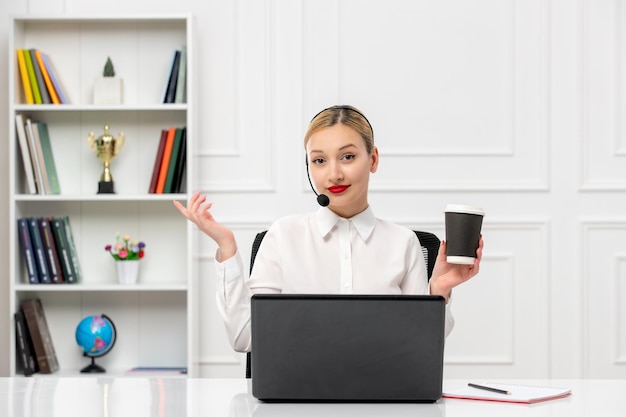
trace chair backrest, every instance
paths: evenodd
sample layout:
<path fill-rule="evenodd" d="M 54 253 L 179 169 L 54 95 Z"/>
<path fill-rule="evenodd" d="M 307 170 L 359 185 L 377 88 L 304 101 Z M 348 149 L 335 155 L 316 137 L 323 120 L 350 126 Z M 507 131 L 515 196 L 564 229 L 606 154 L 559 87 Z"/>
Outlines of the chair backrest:
<path fill-rule="evenodd" d="M 432 233 L 428 232 L 414 230 L 415 233 L 420 243 L 427 267 L 427 274 L 429 280 L 432 274 L 439 249 L 440 243 L 440 239 Z M 257 233 L 252 246 L 250 268 L 250 274 L 251 274 L 256 256 L 267 230 Z M 246 378 L 251 378 L 251 356 L 249 352 L 246 355 Z"/>

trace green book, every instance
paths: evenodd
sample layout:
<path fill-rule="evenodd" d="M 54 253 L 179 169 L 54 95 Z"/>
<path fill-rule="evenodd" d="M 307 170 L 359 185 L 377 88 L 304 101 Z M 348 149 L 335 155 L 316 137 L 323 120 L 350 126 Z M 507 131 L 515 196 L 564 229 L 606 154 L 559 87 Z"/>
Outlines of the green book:
<path fill-rule="evenodd" d="M 80 263 L 76 246 L 74 240 L 73 232 L 71 226 L 70 220 L 68 216 L 63 216 L 58 218 L 63 224 L 65 228 L 65 233 L 67 240 L 68 249 L 70 254 L 71 259 L 75 277 L 75 283 L 81 282 L 83 277 L 82 270 Z"/>
<path fill-rule="evenodd" d="M 183 132 L 183 128 L 176 128 L 175 136 L 168 168 L 165 184 L 163 193 L 171 193 L 175 192 L 173 187 L 176 168 L 176 162 L 180 153 Z"/>
<path fill-rule="evenodd" d="M 38 130 L 42 150 L 44 158 L 44 162 L 51 194 L 59 194 L 61 193 L 59 181 L 55 163 L 50 139 L 46 122 L 36 122 L 34 127 Z"/>
<path fill-rule="evenodd" d="M 42 98 L 39 89 L 30 51 L 29 49 L 24 49 L 23 52 L 25 62 L 33 94 L 35 104 L 42 104 Z"/>

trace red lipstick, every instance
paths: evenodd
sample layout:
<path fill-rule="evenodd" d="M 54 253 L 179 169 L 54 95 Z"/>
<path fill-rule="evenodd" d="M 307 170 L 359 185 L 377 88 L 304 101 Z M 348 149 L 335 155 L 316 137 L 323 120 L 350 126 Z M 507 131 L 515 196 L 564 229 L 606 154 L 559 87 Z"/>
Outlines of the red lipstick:
<path fill-rule="evenodd" d="M 344 185 L 338 185 L 334 186 L 328 187 L 328 191 L 329 191 L 334 194 L 338 194 L 343 192 L 350 186 Z"/>

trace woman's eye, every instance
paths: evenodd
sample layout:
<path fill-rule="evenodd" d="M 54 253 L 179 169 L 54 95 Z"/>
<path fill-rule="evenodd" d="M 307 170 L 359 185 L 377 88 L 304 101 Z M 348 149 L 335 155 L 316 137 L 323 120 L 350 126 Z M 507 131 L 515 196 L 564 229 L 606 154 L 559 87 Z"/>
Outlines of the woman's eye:
<path fill-rule="evenodd" d="M 311 163 L 314 164 L 321 164 L 325 161 L 324 160 L 323 158 L 316 158 L 312 159 Z"/>
<path fill-rule="evenodd" d="M 346 160 L 352 160 L 356 157 L 355 156 L 354 154 L 347 154 L 343 156 L 343 159 Z"/>

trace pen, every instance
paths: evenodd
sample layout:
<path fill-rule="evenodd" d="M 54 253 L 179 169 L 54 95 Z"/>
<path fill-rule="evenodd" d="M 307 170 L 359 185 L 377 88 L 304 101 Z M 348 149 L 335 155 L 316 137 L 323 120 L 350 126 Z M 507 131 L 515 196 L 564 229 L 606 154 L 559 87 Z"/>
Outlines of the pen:
<path fill-rule="evenodd" d="M 485 390 L 502 394 L 510 395 L 511 393 L 512 392 L 506 390 L 485 386 L 472 383 L 468 383 L 468 386 L 471 387 L 479 389 Z"/>

